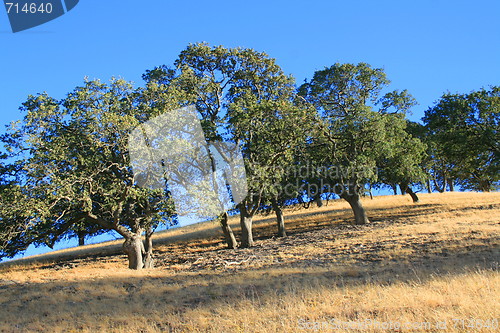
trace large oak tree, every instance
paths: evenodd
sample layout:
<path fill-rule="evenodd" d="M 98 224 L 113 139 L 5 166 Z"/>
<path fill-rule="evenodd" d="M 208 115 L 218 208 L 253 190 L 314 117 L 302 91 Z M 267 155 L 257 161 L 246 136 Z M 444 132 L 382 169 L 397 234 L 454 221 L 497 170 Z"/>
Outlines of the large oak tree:
<path fill-rule="evenodd" d="M 348 202 L 353 210 L 356 224 L 368 223 L 369 219 L 359 197 L 365 192 L 365 184 L 377 182 L 377 168 L 382 157 L 390 158 L 396 153 L 400 136 L 404 135 L 405 113 L 416 103 L 408 91 L 392 91 L 382 94 L 382 90 L 388 86 L 389 82 L 383 70 L 364 63 L 354 64 L 337 64 L 315 72 L 312 79 L 299 87 L 299 94 L 316 107 L 320 120 L 317 125 L 318 131 L 313 146 L 315 150 L 315 164 L 336 171 L 329 184 L 331 189 Z"/>
<path fill-rule="evenodd" d="M 15 215 L 2 215 L 2 219 L 10 220 L 16 232 L 5 247 L 9 256 L 24 249 L 28 243 L 52 244 L 82 223 L 101 230 L 114 230 L 125 238 L 123 249 L 128 256 L 130 268 L 139 269 L 152 266 L 152 233 L 159 223 L 171 224 L 175 222 L 172 203 L 164 189 L 150 190 L 135 186 L 128 154 L 128 135 L 133 128 L 153 116 L 166 110 L 151 107 L 141 95 L 144 90 L 134 90 L 130 84 L 122 80 L 112 80 L 109 84 L 87 80 L 82 86 L 76 88 L 62 100 L 57 100 L 45 94 L 30 96 L 21 108 L 25 118 L 13 124 L 2 139 L 17 170 L 17 177 L 8 190 L 3 190 L 2 198 L 15 208 L 22 204 L 26 212 Z M 146 244 L 141 240 L 144 232 L 146 236 Z M 22 242 L 12 247 L 13 241 Z"/>

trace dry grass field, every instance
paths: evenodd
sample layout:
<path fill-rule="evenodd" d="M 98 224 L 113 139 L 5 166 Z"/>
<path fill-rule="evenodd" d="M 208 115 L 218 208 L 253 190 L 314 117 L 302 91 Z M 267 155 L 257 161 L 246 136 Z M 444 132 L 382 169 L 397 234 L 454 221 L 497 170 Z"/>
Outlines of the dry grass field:
<path fill-rule="evenodd" d="M 116 242 L 87 246 L 0 264 L 0 332 L 400 332 L 496 332 L 500 316 L 500 193 L 444 193 L 440 194 L 421 194 L 421 203 L 413 204 L 408 196 L 389 196 L 363 200 L 373 223 L 366 226 L 350 226 L 352 215 L 346 202 L 332 201 L 320 208 L 287 210 L 286 215 L 289 238 L 275 238 L 274 215 L 258 216 L 255 220 L 256 247 L 249 249 L 225 250 L 219 226 L 211 222 L 165 231 L 156 236 L 156 269 L 140 271 L 128 270 L 125 256 L 119 253 L 120 242 Z M 238 235 L 236 218 L 231 221 Z"/>

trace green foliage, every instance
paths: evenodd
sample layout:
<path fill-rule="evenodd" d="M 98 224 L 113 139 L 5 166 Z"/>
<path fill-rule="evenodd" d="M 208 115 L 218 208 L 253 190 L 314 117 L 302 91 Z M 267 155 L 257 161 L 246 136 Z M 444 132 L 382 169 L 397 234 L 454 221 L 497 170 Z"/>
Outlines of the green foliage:
<path fill-rule="evenodd" d="M 171 93 L 176 95 L 187 104 L 194 104 L 200 116 L 207 142 L 226 141 L 239 144 L 243 152 L 250 193 L 248 197 L 249 204 L 260 201 L 263 193 L 273 191 L 272 185 L 280 181 L 280 174 L 268 172 L 273 166 L 281 165 L 291 158 L 292 152 L 299 141 L 303 141 L 308 117 L 307 109 L 300 108 L 294 100 L 294 81 L 292 77 L 285 75 L 274 59 L 270 58 L 267 54 L 250 49 L 236 48 L 227 48 L 220 46 L 212 47 L 204 43 L 190 45 L 181 52 L 175 63 L 175 69 L 170 69 L 165 65 L 146 72 L 144 79 L 150 83 L 155 83 Z"/>
<path fill-rule="evenodd" d="M 182 51 L 172 67 L 160 66 L 144 73 L 145 87 L 136 89 L 123 80 L 113 80 L 108 84 L 88 80 L 59 101 L 44 93 L 29 97 L 22 107 L 24 119 L 11 124 L 7 132 L 0 137 L 5 150 L 0 156 L 0 257 L 12 256 L 33 244 L 53 245 L 56 241 L 83 232 L 91 234 L 114 230 L 129 240 L 160 225 L 176 223 L 174 208 L 168 190 L 150 190 L 135 186 L 127 149 L 129 132 L 135 127 L 162 113 L 195 104 L 207 142 L 217 149 L 216 142 L 238 144 L 242 150 L 250 192 L 238 209 L 250 218 L 258 208 L 273 202 L 274 206 L 305 196 L 301 185 L 317 185 L 312 197 L 333 191 L 350 202 L 358 224 L 369 221 L 359 200 L 366 184 L 397 184 L 406 186 L 425 181 L 428 173 L 433 173 L 437 183 L 445 185 L 448 179 L 456 179 L 465 188 L 487 191 L 500 187 L 499 142 L 500 87 L 493 87 L 466 94 L 445 94 L 437 104 L 427 110 L 424 119 L 425 126 L 407 121 L 405 116 L 417 102 L 406 90 L 384 92 L 390 83 L 383 70 L 366 64 L 337 64 L 314 73 L 313 78 L 296 89 L 294 79 L 284 73 L 273 58 L 252 49 L 216 47 L 201 43 L 190 45 Z M 320 181 L 342 186 L 325 188 Z M 227 163 L 232 158 L 220 151 Z M 297 175 L 306 166 L 306 175 Z M 286 193 L 282 191 L 285 185 L 291 185 Z M 314 174 L 320 168 L 323 174 Z"/>
<path fill-rule="evenodd" d="M 15 184 L 4 190 L 2 196 L 15 207 L 19 204 L 27 210 L 23 213 L 18 210 L 13 214 L 2 215 L 2 219 L 17 220 L 21 229 L 17 236 L 25 243 L 45 244 L 50 245 L 70 232 L 83 228 L 98 230 L 115 230 L 126 238 L 161 223 L 172 223 L 173 205 L 160 190 L 154 191 L 135 187 L 127 153 L 128 133 L 143 120 L 158 111 L 148 106 L 144 97 L 138 98 L 139 92 L 132 89 L 130 84 L 122 80 L 112 80 L 108 85 L 97 81 L 86 81 L 84 85 L 75 89 L 65 99 L 58 101 L 45 94 L 29 97 L 22 107 L 25 117 L 21 122 L 12 125 L 2 139 L 19 169 L 19 173 Z M 10 245 L 8 256 L 23 250 L 26 246 Z"/>
<path fill-rule="evenodd" d="M 500 112 L 500 87 L 492 87 L 488 90 L 484 89 L 466 94 L 444 94 L 435 105 L 427 110 L 423 119 L 426 126 L 434 160 L 434 170 L 438 175 L 455 179 L 465 188 L 483 191 L 489 191 L 499 188 L 500 183 L 500 136 L 499 132 Z"/>
<path fill-rule="evenodd" d="M 394 145 L 390 154 L 383 155 L 377 163 L 379 168 L 378 180 L 380 184 L 389 185 L 393 186 L 398 185 L 408 186 L 414 183 L 423 183 L 427 180 L 427 175 L 425 171 L 425 162 L 427 158 L 427 145 L 417 136 L 412 135 L 414 126 L 408 122 L 400 123 L 403 127 L 391 127 L 394 131 L 393 135 Z"/>
<path fill-rule="evenodd" d="M 342 170 L 334 180 L 343 186 L 345 190 L 363 192 L 364 183 L 373 183 L 377 181 L 377 167 L 381 167 L 381 161 L 386 161 L 384 165 L 397 165 L 399 169 L 396 173 L 403 175 L 406 171 L 403 163 L 419 156 L 413 156 L 413 152 L 401 146 L 401 143 L 409 137 L 405 130 L 406 125 L 405 114 L 416 103 L 407 91 L 394 91 L 381 95 L 383 90 L 389 83 L 382 69 L 375 69 L 364 63 L 356 64 L 337 64 L 316 72 L 311 82 L 303 84 L 299 89 L 299 94 L 315 106 L 321 119 L 318 124 L 318 135 L 315 139 L 314 145 L 316 149 L 315 158 L 320 160 L 318 164 Z"/>

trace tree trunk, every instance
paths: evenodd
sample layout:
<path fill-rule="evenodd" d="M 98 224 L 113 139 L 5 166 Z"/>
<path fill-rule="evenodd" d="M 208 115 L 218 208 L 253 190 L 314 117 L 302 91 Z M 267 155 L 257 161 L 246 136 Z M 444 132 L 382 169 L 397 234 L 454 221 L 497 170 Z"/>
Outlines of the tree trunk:
<path fill-rule="evenodd" d="M 402 183 L 401 185 L 400 183 L 400 188 L 403 195 L 406 193 L 410 195 L 414 203 L 420 202 L 419 201 L 419 199 L 416 193 L 412 190 L 411 186 L 407 183 Z"/>
<path fill-rule="evenodd" d="M 350 205 L 353 211 L 355 219 L 355 224 L 360 225 L 366 224 L 370 222 L 367 215 L 365 210 L 361 202 L 359 194 L 355 193 L 357 194 L 342 194 L 342 198 L 346 200 Z"/>
<path fill-rule="evenodd" d="M 226 211 L 220 218 L 220 222 L 224 235 L 227 245 L 229 249 L 236 249 L 237 247 L 237 242 L 233 232 L 231 228 L 228 223 L 228 214 Z"/>
<path fill-rule="evenodd" d="M 153 243 L 152 239 L 153 231 L 150 227 L 146 233 L 145 240 L 144 252 L 145 252 L 143 263 L 144 263 L 143 268 L 147 269 L 152 268 L 154 268 L 153 247 Z"/>
<path fill-rule="evenodd" d="M 407 186 L 406 189 L 406 193 L 408 193 L 411 197 L 414 203 L 418 203 L 419 201 L 419 199 L 417 195 L 412 189 L 410 186 Z"/>
<path fill-rule="evenodd" d="M 253 236 L 252 231 L 252 216 L 248 215 L 247 213 L 240 209 L 240 223 L 242 235 L 241 243 L 241 247 L 244 248 L 248 248 L 254 246 Z"/>
<path fill-rule="evenodd" d="M 328 206 L 329 202 L 332 197 L 331 198 L 331 193 L 327 193 L 326 202 L 326 206 Z"/>
<path fill-rule="evenodd" d="M 450 178 L 450 179 L 447 180 L 447 182 L 449 187 L 449 191 L 452 192 L 454 191 L 454 180 Z"/>
<path fill-rule="evenodd" d="M 80 246 L 84 246 L 85 244 L 85 233 L 83 232 L 78 232 L 78 245 Z"/>
<path fill-rule="evenodd" d="M 319 194 L 317 194 L 314 198 L 315 203 L 316 201 L 317 207 L 322 207 L 323 205 L 322 198 L 321 200 L 321 195 Z"/>
<path fill-rule="evenodd" d="M 308 209 L 309 209 L 310 203 L 310 201 L 305 202 L 302 198 L 302 195 L 299 195 L 297 198 L 299 203 L 302 204 L 303 208 Z"/>
<path fill-rule="evenodd" d="M 282 209 L 279 205 L 277 201 L 277 200 L 274 199 L 271 201 L 273 209 L 275 212 L 277 221 L 278 231 L 278 237 L 286 237 L 286 230 L 284 221 L 284 217 Z"/>
<path fill-rule="evenodd" d="M 419 201 L 419 199 L 416 193 L 410 188 L 408 188 L 407 192 L 411 197 L 414 203 L 418 203 Z"/>
<path fill-rule="evenodd" d="M 401 194 L 402 195 L 404 196 L 406 192 L 406 187 L 408 187 L 404 184 L 401 184 L 399 185 Z"/>
<path fill-rule="evenodd" d="M 479 185 L 479 190 L 483 192 L 491 192 L 492 184 L 490 181 L 482 179 L 478 181 Z"/>
<path fill-rule="evenodd" d="M 395 184 L 391 184 L 392 189 L 393 191 L 393 195 L 397 195 L 397 185 Z"/>
<path fill-rule="evenodd" d="M 429 194 L 432 193 L 431 179 L 429 178 L 428 177 L 426 184 L 427 190 Z"/>
<path fill-rule="evenodd" d="M 443 193 L 445 190 L 445 184 L 443 187 L 439 186 L 439 185 L 436 179 L 434 179 L 434 185 L 437 191 L 441 193 Z"/>
<path fill-rule="evenodd" d="M 141 233 L 138 233 L 126 239 L 123 245 L 123 251 L 127 254 L 129 263 L 129 268 L 137 270 L 142 269 L 144 265 L 143 261 L 144 247 L 142 240 Z"/>

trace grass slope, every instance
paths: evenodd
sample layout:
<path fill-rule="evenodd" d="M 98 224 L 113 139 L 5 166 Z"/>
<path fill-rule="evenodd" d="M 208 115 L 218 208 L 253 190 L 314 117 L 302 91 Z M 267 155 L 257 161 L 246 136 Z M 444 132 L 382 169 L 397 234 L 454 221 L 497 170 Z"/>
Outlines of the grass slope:
<path fill-rule="evenodd" d="M 282 239 L 273 237 L 276 227 L 272 216 L 260 216 L 255 220 L 257 245 L 251 249 L 225 250 L 218 226 L 213 223 L 203 223 L 158 234 L 155 240 L 157 269 L 134 272 L 126 268 L 126 258 L 119 253 L 120 242 L 115 242 L 72 249 L 0 264 L 0 332 L 302 332 L 308 331 L 335 332 L 425 331 L 434 332 L 497 332 L 500 313 L 500 275 L 498 271 L 500 255 L 500 193 L 445 193 L 421 195 L 421 204 L 412 204 L 406 196 L 377 197 L 363 201 L 373 222 L 366 226 L 350 226 L 352 215 L 346 202 L 331 200 L 327 206 L 306 210 L 288 210 L 286 214 L 289 237 Z M 237 218 L 230 222 L 237 228 Z"/>

